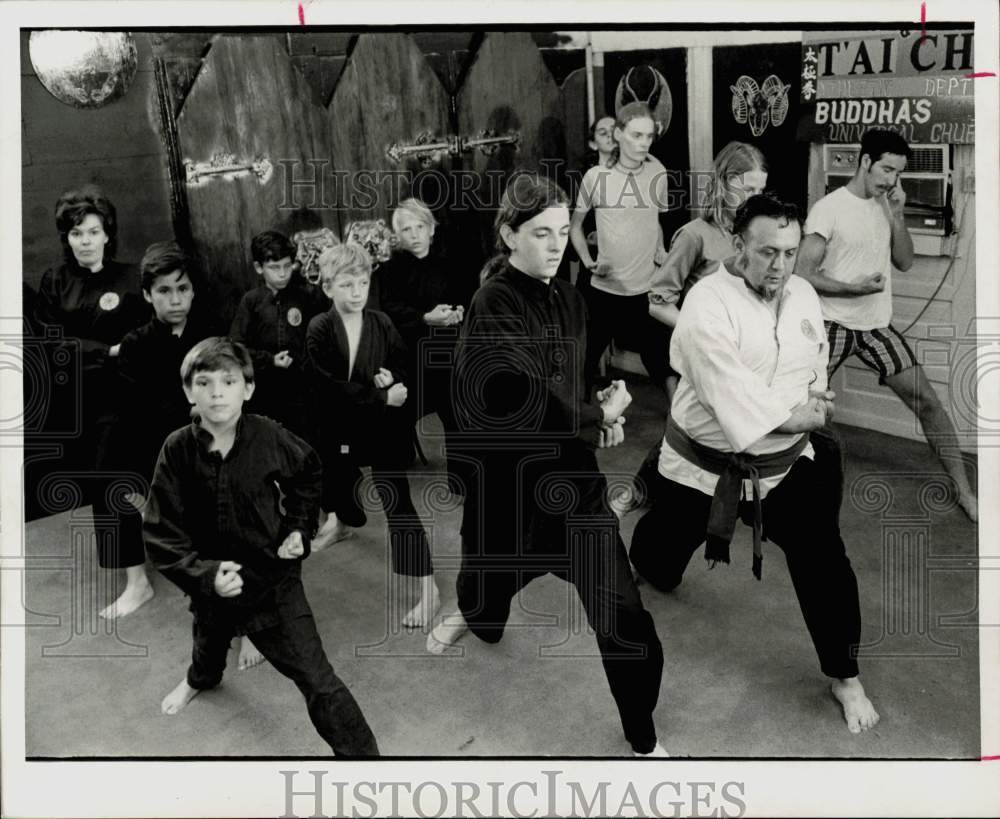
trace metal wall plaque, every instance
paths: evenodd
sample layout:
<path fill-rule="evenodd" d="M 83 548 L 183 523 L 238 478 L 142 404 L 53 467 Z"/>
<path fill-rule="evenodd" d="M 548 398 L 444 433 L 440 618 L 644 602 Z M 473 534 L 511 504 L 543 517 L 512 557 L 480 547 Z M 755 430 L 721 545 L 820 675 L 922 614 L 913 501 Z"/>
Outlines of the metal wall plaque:
<path fill-rule="evenodd" d="M 29 39 L 29 54 L 35 72 L 44 87 L 60 101 L 78 108 L 97 108 L 120 98 L 127 92 L 135 76 L 137 68 L 137 47 L 131 35 L 124 32 L 101 32 L 47 30 L 32 32 Z"/>

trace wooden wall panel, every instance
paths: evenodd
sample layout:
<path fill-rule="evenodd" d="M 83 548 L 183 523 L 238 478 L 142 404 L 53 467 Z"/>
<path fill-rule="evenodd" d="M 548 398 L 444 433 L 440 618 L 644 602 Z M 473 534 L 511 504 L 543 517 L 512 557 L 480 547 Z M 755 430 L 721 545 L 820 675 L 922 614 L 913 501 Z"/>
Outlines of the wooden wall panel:
<path fill-rule="evenodd" d="M 587 106 L 587 81 L 585 69 L 580 68 L 570 74 L 560 88 L 560 95 L 562 107 L 562 114 L 566 137 L 566 157 L 568 170 L 586 171 L 587 157 L 592 153 L 588 145 L 589 131 L 589 122 Z"/>
<path fill-rule="evenodd" d="M 503 146 L 490 156 L 474 149 L 464 157 L 465 166 L 480 175 L 478 190 L 479 226 L 483 248 L 492 247 L 492 222 L 506 181 L 515 170 L 541 171 L 546 163 L 565 162 L 565 132 L 559 91 L 530 35 L 519 33 L 487 33 L 476 54 L 458 95 L 457 105 L 459 134 L 474 138 L 486 129 L 499 134 L 514 130 L 521 135 L 517 147 Z"/>
<path fill-rule="evenodd" d="M 323 207 L 319 187 L 311 191 L 298 189 L 296 197 L 286 200 L 286 178 L 280 160 L 299 162 L 330 160 L 330 143 L 323 110 L 311 104 L 308 86 L 287 55 L 283 43 L 273 36 L 218 35 L 177 120 L 183 160 L 206 163 L 217 153 L 233 154 L 240 162 L 267 157 L 275 171 L 264 185 L 252 174 L 231 177 L 217 176 L 187 187 L 192 233 L 225 320 L 230 319 L 241 294 L 257 283 L 249 252 L 249 240 L 259 231 L 282 226 L 296 206 L 310 206 L 325 225 L 340 231 L 336 210 Z M 314 166 L 302 166 L 295 176 L 309 179 Z"/>
<path fill-rule="evenodd" d="M 402 33 L 361 34 L 354 48 L 329 106 L 328 115 L 334 159 L 338 169 L 370 174 L 373 184 L 352 176 L 354 183 L 347 186 L 348 199 L 342 218 L 344 226 L 356 219 L 388 218 L 399 199 L 410 195 L 410 182 L 423 168 L 416 159 L 396 163 L 387 156 L 386 150 L 392 143 L 413 143 L 419 134 L 426 132 L 442 138 L 450 132 L 448 95 L 412 38 Z M 451 161 L 445 156 L 434 168 L 447 172 Z M 364 198 L 362 186 L 369 186 L 375 194 Z M 392 178 L 387 172 L 398 172 L 403 178 Z"/>

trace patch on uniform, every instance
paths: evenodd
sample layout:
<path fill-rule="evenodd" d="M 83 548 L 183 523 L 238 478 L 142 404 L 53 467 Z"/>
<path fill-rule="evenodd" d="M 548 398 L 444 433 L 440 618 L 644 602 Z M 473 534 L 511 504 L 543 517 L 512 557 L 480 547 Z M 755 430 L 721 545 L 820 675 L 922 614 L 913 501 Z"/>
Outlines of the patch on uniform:
<path fill-rule="evenodd" d="M 350 453 L 350 449 L 349 445 L 343 443 L 340 447 L 340 453 L 343 454 L 348 454 Z"/>
<path fill-rule="evenodd" d="M 115 292 L 109 291 L 106 292 L 100 297 L 99 304 L 102 310 L 109 311 L 114 310 L 120 303 L 120 296 Z"/>
<path fill-rule="evenodd" d="M 294 327 L 296 327 L 300 325 L 302 321 L 302 312 L 296 307 L 291 307 L 288 311 L 286 316 L 288 324 Z"/>
<path fill-rule="evenodd" d="M 811 341 L 816 341 L 818 337 L 816 331 L 808 319 L 803 319 L 801 323 L 801 328 L 804 335 Z"/>

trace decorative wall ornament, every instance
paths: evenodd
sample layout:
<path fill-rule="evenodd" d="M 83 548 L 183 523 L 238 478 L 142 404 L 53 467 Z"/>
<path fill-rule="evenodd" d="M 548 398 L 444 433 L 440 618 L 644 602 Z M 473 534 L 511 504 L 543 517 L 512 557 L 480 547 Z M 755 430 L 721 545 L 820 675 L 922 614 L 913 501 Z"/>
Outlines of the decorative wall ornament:
<path fill-rule="evenodd" d="M 660 72 L 648 65 L 643 64 L 631 67 L 618 83 L 615 96 L 615 114 L 625 105 L 636 101 L 646 103 L 653 112 L 657 137 L 662 136 L 669 126 L 672 114 L 672 96 L 666 79 Z"/>
<path fill-rule="evenodd" d="M 137 47 L 131 35 L 125 32 L 104 32 L 45 30 L 31 32 L 29 39 L 29 53 L 33 68 L 43 86 L 60 101 L 78 108 L 97 108 L 123 97 L 133 81 L 137 70 Z"/>
<path fill-rule="evenodd" d="M 770 74 L 760 87 L 753 78 L 743 74 L 737 79 L 736 84 L 730 87 L 733 93 L 732 108 L 735 121 L 740 124 L 749 124 L 752 135 L 757 138 L 766 130 L 769 124 L 780 126 L 786 118 L 789 106 L 788 93 L 791 84 L 784 84 L 776 75 Z"/>
<path fill-rule="evenodd" d="M 324 249 L 340 244 L 339 240 L 334 232 L 328 227 L 322 227 L 315 229 L 296 232 L 292 237 L 292 241 L 297 245 L 296 261 L 302 274 L 311 284 L 318 285 L 320 281 L 320 272 L 318 264 L 319 255 Z"/>
<path fill-rule="evenodd" d="M 361 220 L 353 222 L 347 229 L 345 242 L 355 242 L 362 245 L 367 252 L 372 262 L 372 270 L 377 269 L 381 263 L 389 259 L 397 243 L 397 239 L 391 228 L 387 226 L 384 219 L 375 220 Z"/>

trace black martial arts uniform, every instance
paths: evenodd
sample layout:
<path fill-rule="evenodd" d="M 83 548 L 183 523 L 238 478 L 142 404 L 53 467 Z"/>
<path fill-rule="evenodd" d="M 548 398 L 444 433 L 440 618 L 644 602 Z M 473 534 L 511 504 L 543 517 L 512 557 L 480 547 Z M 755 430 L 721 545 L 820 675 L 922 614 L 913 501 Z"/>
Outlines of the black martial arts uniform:
<path fill-rule="evenodd" d="M 190 597 L 194 620 L 192 661 L 186 676 L 189 686 L 202 691 L 221 682 L 231 639 L 244 633 L 278 671 L 293 681 L 302 692 L 314 727 L 338 756 L 378 756 L 378 747 L 360 707 L 345 684 L 336 676 L 325 654 L 300 578 L 302 559 L 309 554 L 310 536 L 315 531 L 322 468 L 317 456 L 307 443 L 268 418 L 246 413 L 237 422 L 235 441 L 226 456 L 210 449 L 214 438 L 196 422 L 169 435 L 158 460 L 143 528 L 147 552 L 155 567 Z M 214 591 L 214 581 L 222 561 L 237 561 L 243 583 L 240 595 L 224 599 Z M 286 535 L 300 530 L 306 552 L 301 559 L 280 559 L 276 553 Z M 285 498 L 279 504 L 279 487 Z"/>
<path fill-rule="evenodd" d="M 368 520 L 359 498 L 360 466 L 371 465 L 373 480 L 388 521 L 393 570 L 398 574 L 422 576 L 433 574 L 427 535 L 413 505 L 405 470 L 413 461 L 413 414 L 409 407 L 409 386 L 407 379 L 407 351 L 391 320 L 382 312 L 364 309 L 362 330 L 354 365 L 350 371 L 348 339 L 344 323 L 334 307 L 313 319 L 308 328 L 306 349 L 322 419 L 317 432 L 323 465 L 323 509 L 335 512 L 339 520 L 350 526 L 363 526 Z M 407 384 L 408 399 L 402 408 L 387 405 L 387 390 L 376 387 L 373 379 L 382 367 L 392 372 L 393 382 Z"/>
<path fill-rule="evenodd" d="M 459 607 L 472 632 L 487 642 L 501 640 L 514 595 L 532 579 L 550 572 L 576 586 L 596 638 L 627 740 L 637 752 L 648 753 L 657 743 L 652 715 L 658 696 L 663 660 L 659 639 L 634 583 L 616 517 L 606 505 L 607 484 L 594 456 L 603 415 L 599 407 L 584 401 L 584 364 L 586 344 L 586 309 L 582 298 L 573 286 L 559 278 L 544 284 L 505 263 L 476 293 L 463 325 L 455 374 L 456 417 L 455 456 L 467 459 L 472 467 L 462 526 L 462 565 L 457 584 Z"/>
<path fill-rule="evenodd" d="M 125 482 L 115 480 L 125 468 L 114 453 L 112 433 L 119 416 L 121 392 L 116 360 L 108 351 L 148 318 L 149 309 L 141 295 L 139 274 L 134 266 L 109 259 L 100 271 L 92 272 L 72 260 L 46 271 L 42 278 L 36 303 L 36 319 L 42 328 L 66 340 L 55 356 L 69 356 L 69 365 L 57 367 L 77 382 L 78 404 L 57 408 L 79 433 L 64 440 L 66 471 L 81 474 L 82 501 L 92 504 L 100 567 L 119 568 L 140 565 L 146 560 L 142 546 L 140 517 L 123 496 L 130 489 Z"/>
<path fill-rule="evenodd" d="M 284 289 L 274 292 L 264 283 L 244 294 L 231 324 L 230 337 L 248 347 L 253 362 L 256 388 L 248 408 L 253 412 L 273 418 L 313 443 L 316 418 L 312 415 L 313 402 L 309 391 L 311 382 L 305 371 L 305 336 L 310 319 L 329 308 L 329 301 L 319 288 L 294 275 Z M 274 365 L 274 355 L 286 349 L 293 360 L 289 368 L 281 368 Z"/>
<path fill-rule="evenodd" d="M 440 304 L 467 307 L 469 298 L 449 261 L 435 245 L 422 260 L 407 251 L 397 251 L 388 262 L 382 265 L 375 275 L 379 282 L 381 310 L 388 315 L 399 332 L 408 350 L 408 401 L 416 418 L 436 412 L 445 432 L 445 455 L 447 460 L 447 438 L 454 428 L 453 398 L 451 392 L 452 373 L 459 326 L 431 327 L 424 322 L 423 316 Z M 450 479 L 458 479 L 455 489 L 461 492 L 461 478 L 456 475 L 453 465 L 449 462 L 447 468 Z"/>
<path fill-rule="evenodd" d="M 195 309 L 189 315 L 181 335 L 174 335 L 171 326 L 154 317 L 143 326 L 127 334 L 121 343 L 119 369 L 123 387 L 120 421 L 114 432 L 115 449 L 119 457 L 146 480 L 151 480 L 158 454 L 168 434 L 190 422 L 190 406 L 184 393 L 180 371 L 184 357 L 196 343 L 219 332 L 214 322 Z"/>

